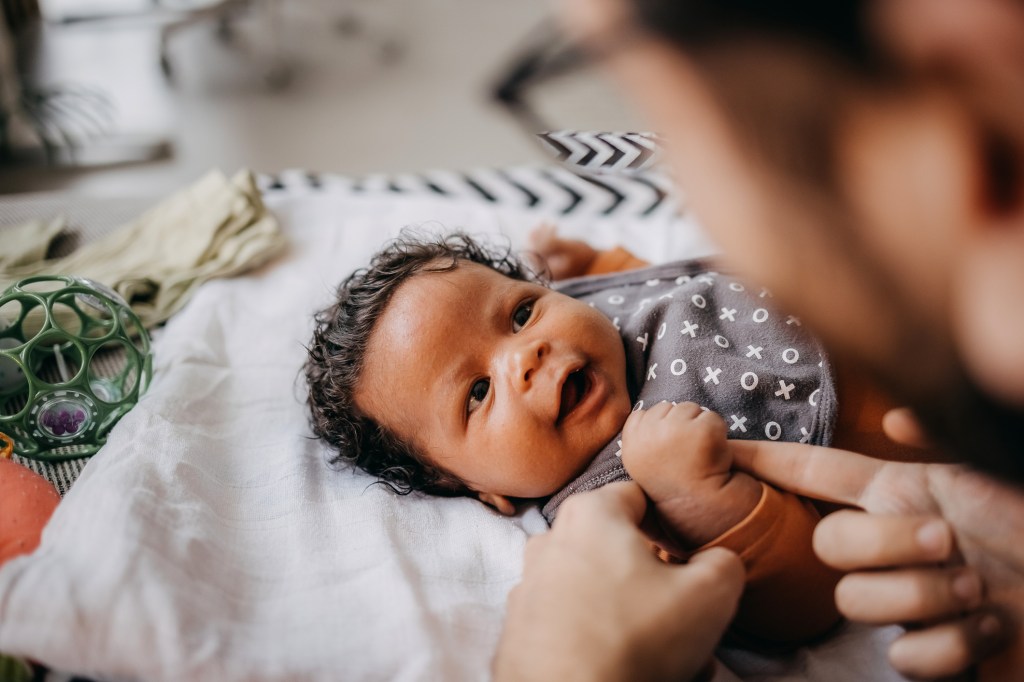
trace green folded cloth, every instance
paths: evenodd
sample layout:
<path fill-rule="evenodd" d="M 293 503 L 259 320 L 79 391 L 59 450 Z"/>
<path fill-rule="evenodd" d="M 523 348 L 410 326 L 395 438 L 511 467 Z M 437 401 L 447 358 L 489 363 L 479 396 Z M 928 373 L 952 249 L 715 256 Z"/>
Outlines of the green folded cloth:
<path fill-rule="evenodd" d="M 251 172 L 241 170 L 230 180 L 219 171 L 212 171 L 195 184 L 164 200 L 132 222 L 62 258 L 44 260 L 48 245 L 63 228 L 63 220 L 34 222 L 0 230 L 0 290 L 25 277 L 46 274 L 75 275 L 90 278 L 113 288 L 127 301 L 148 329 L 166 320 L 187 302 L 197 287 L 210 279 L 236 275 L 258 266 L 284 250 L 286 241 L 275 218 L 265 209 Z"/>
<path fill-rule="evenodd" d="M 30 682 L 33 678 L 33 673 L 31 668 L 27 662 L 23 659 L 0 654 L 0 679 L 4 682 Z"/>

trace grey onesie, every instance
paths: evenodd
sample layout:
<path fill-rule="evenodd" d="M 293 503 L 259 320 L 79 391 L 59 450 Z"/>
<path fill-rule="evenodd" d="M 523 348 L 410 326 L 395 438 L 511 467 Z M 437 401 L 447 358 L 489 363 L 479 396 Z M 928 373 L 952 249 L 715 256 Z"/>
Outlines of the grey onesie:
<path fill-rule="evenodd" d="M 799 319 L 773 309 L 770 292 L 713 270 L 707 261 L 685 261 L 614 274 L 580 278 L 556 285 L 557 289 L 602 311 L 618 329 L 626 350 L 627 386 L 635 409 L 648 408 L 662 401 L 691 401 L 724 417 L 730 438 L 791 441 L 823 445 L 830 444 L 838 405 L 830 365 L 818 343 L 803 329 Z M 620 461 L 621 433 L 600 451 L 585 471 L 549 499 L 541 511 L 551 524 L 561 503 L 570 495 L 629 478 Z"/>

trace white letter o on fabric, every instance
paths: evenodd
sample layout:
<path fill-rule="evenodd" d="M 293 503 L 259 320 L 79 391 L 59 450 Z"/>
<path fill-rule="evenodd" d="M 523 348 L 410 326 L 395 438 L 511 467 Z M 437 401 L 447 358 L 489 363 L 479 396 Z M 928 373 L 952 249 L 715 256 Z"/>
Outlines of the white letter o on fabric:
<path fill-rule="evenodd" d="M 759 382 L 759 377 L 753 372 L 747 372 L 742 375 L 740 383 L 741 383 L 742 388 L 749 391 L 754 390 L 757 386 Z M 752 378 L 752 383 L 748 384 L 748 377 Z"/>

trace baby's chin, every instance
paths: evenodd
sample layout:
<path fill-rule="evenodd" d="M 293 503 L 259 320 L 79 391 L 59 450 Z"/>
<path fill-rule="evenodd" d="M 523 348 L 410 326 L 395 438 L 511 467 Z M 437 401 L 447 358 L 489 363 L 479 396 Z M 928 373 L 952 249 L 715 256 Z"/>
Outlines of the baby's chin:
<path fill-rule="evenodd" d="M 570 483 L 587 469 L 599 454 L 614 440 L 618 439 L 631 411 L 631 405 L 628 395 L 624 394 L 624 398 L 606 406 L 604 413 L 600 417 L 598 424 L 588 424 L 581 435 L 585 437 L 585 441 L 580 444 L 580 448 L 585 454 L 575 458 L 577 466 L 567 473 L 554 485 L 549 495 L 556 493 Z"/>

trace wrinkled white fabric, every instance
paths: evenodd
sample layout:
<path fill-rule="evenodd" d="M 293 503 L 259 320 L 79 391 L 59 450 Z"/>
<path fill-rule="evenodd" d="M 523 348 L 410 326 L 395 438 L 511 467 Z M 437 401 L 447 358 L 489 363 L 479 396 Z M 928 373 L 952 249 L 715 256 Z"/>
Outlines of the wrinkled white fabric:
<path fill-rule="evenodd" d="M 277 214 L 291 245 L 283 258 L 245 276 L 206 283 L 155 340 L 156 368 L 152 388 L 114 430 L 106 447 L 89 463 L 45 530 L 41 548 L 0 568 L 0 651 L 34 658 L 56 668 L 103 679 L 216 681 L 249 680 L 484 680 L 500 631 L 506 594 L 519 579 L 525 537 L 546 527 L 536 508 L 515 519 L 503 518 L 474 500 L 393 496 L 362 473 L 327 469 L 320 444 L 309 437 L 300 372 L 315 310 L 328 303 L 336 283 L 406 224 L 512 235 L 515 246 L 525 246 L 527 231 L 547 216 L 451 199 L 302 191 L 268 196 L 266 205 Z M 869 630 L 780 662 L 741 657 L 734 668 L 766 680 L 826 679 L 833 680 L 884 679 L 881 639 Z M 643 257 L 659 260 L 706 253 L 707 245 L 691 223 L 665 216 L 639 226 L 581 217 L 561 223 L 563 232 L 606 246 L 622 241 Z"/>

